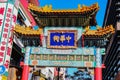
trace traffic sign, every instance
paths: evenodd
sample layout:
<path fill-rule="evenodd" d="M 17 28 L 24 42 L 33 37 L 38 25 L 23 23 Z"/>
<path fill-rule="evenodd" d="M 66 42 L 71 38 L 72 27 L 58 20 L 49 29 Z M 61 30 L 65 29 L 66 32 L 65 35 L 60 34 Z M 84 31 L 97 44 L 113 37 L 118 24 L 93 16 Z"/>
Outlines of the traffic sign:
<path fill-rule="evenodd" d="M 6 70 L 5 66 L 1 65 L 0 66 L 0 74 L 4 74 L 4 73 Z"/>

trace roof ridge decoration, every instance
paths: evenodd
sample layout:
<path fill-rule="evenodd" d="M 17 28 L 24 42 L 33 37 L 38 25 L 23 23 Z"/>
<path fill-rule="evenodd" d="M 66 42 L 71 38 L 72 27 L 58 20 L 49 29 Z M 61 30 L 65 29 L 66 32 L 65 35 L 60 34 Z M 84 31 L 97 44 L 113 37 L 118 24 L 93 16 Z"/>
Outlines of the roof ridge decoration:
<path fill-rule="evenodd" d="M 97 30 L 90 30 L 90 26 L 88 26 L 85 28 L 85 32 L 82 34 L 85 36 L 103 36 L 108 34 L 112 34 L 116 31 L 115 30 L 112 25 L 107 25 L 109 26 L 103 27 L 105 28 L 97 27 Z M 38 35 L 43 34 L 43 30 L 44 29 L 40 28 L 37 30 L 32 29 L 31 27 L 27 27 L 21 26 L 17 24 L 16 25 L 14 29 L 14 32 L 19 33 L 23 35 Z"/>
<path fill-rule="evenodd" d="M 78 5 L 78 8 L 76 9 L 52 9 L 52 5 L 48 5 L 50 6 L 46 5 L 43 7 L 36 6 L 33 4 L 29 3 L 28 9 L 29 8 L 31 10 L 37 11 L 40 12 L 82 12 L 80 13 L 94 10 L 99 10 L 99 8 L 98 3 L 92 4 L 91 6 L 87 6 L 83 5 L 81 7 L 79 3 Z"/>
<path fill-rule="evenodd" d="M 115 33 L 115 28 L 114 30 L 113 25 L 107 25 L 109 26 L 104 26 L 106 27 L 102 28 L 98 26 L 97 25 L 97 30 L 90 30 L 89 26 L 88 25 L 85 29 L 85 32 L 82 34 L 85 36 L 103 36 L 108 34 L 112 34 Z"/>
<path fill-rule="evenodd" d="M 23 35 L 38 35 L 43 34 L 43 30 L 44 29 L 40 28 L 37 30 L 35 30 L 29 26 L 25 27 L 26 26 L 21 26 L 17 24 L 16 23 L 14 30 L 14 32 L 19 33 Z"/>

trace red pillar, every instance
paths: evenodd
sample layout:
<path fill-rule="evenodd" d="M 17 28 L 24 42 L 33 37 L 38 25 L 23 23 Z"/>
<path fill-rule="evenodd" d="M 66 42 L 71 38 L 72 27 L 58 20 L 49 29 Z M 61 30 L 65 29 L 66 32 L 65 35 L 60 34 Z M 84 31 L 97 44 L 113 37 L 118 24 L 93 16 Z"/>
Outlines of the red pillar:
<path fill-rule="evenodd" d="M 22 79 L 20 80 L 28 80 L 29 70 L 29 66 L 27 65 L 23 65 L 23 66 Z"/>
<path fill-rule="evenodd" d="M 82 34 L 82 47 L 84 47 L 84 34 Z"/>
<path fill-rule="evenodd" d="M 102 80 L 102 56 L 100 52 L 100 48 L 95 49 L 96 51 L 95 50 L 95 55 L 96 59 L 95 57 L 96 61 L 96 64 L 94 72 L 96 73 L 94 73 L 95 77 L 94 75 L 95 79 L 96 80 Z"/>
<path fill-rule="evenodd" d="M 94 72 L 95 72 L 94 75 L 94 79 L 97 80 L 102 80 L 102 67 L 95 67 Z"/>

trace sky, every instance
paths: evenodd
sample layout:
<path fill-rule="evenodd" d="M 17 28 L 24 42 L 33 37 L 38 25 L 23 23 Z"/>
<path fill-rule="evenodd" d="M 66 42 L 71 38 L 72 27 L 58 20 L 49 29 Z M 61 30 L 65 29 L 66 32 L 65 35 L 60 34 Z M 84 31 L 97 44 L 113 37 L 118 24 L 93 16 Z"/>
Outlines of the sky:
<path fill-rule="evenodd" d="M 98 2 L 98 4 L 100 8 L 96 16 L 97 24 L 100 26 L 104 25 L 103 24 L 105 11 L 106 11 L 107 0 L 39 0 L 40 4 L 41 7 L 46 5 L 50 5 L 51 4 L 53 9 L 76 9 L 78 6 L 78 4 L 83 5 L 83 4 L 87 6 L 89 6 L 97 2 Z M 73 72 L 78 70 L 75 68 L 69 68 L 68 71 L 68 73 L 72 75 Z"/>
<path fill-rule="evenodd" d="M 103 24 L 105 11 L 106 9 L 107 0 L 39 0 L 40 4 L 41 7 L 46 5 L 50 5 L 51 4 L 53 9 L 76 9 L 78 6 L 78 4 L 83 5 L 83 4 L 89 6 L 97 2 L 98 2 L 98 4 L 100 8 L 96 16 L 97 24 L 100 26 L 104 25 Z"/>

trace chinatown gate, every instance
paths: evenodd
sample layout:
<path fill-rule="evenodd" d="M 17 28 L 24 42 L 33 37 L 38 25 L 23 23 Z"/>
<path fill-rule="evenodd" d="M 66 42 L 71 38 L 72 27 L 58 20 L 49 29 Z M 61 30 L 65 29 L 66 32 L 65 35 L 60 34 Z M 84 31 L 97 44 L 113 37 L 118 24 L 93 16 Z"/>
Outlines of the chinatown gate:
<path fill-rule="evenodd" d="M 29 66 L 35 66 L 64 67 L 74 67 L 83 68 L 85 67 L 94 68 L 95 74 L 94 72 L 95 78 L 95 80 L 102 80 L 102 57 L 105 53 L 105 39 L 109 37 L 107 36 L 110 35 L 115 31 L 111 25 L 104 28 L 103 28 L 96 26 L 96 19 L 95 19 L 97 11 L 99 10 L 99 7 L 97 3 L 90 6 L 84 6 L 86 5 L 80 6 L 79 4 L 77 9 L 59 10 L 53 10 L 51 5 L 47 5 L 43 7 L 38 7 L 31 4 L 29 4 L 29 8 L 36 21 L 36 22 L 39 27 L 37 29 L 37 26 L 33 27 L 34 29 L 27 27 L 23 29 L 23 27 L 19 25 L 15 25 L 15 33 L 19 35 L 22 35 L 22 39 L 21 37 L 22 43 L 26 46 L 22 49 L 25 49 L 25 57 L 24 61 L 23 70 L 22 80 L 28 80 L 29 68 Z M 96 30 L 91 30 L 90 28 L 92 27 L 96 27 Z"/>
<path fill-rule="evenodd" d="M 101 27 L 96 26 L 96 21 L 95 17 L 97 12 L 99 9 L 99 7 L 97 3 L 88 7 L 83 5 L 82 8 L 79 4 L 78 7 L 78 9 L 68 10 L 53 10 L 51 5 L 47 5 L 41 8 L 33 5 L 31 4 L 29 4 L 29 8 L 34 17 L 34 18 L 39 26 L 39 28 L 36 28 L 33 30 L 26 28 L 25 32 L 23 33 L 25 38 L 27 39 L 24 39 L 23 44 L 26 44 L 27 46 L 25 48 L 25 55 L 24 66 L 23 71 L 22 80 L 27 80 L 28 78 L 28 70 L 29 66 L 37 66 L 66 67 L 74 67 L 83 68 L 85 67 L 94 68 L 94 72 L 95 80 L 102 80 L 102 55 L 106 54 L 105 53 L 105 41 L 104 41 L 107 37 L 109 35 L 113 33 L 114 31 L 113 27 L 111 25 L 104 28 L 99 28 Z M 37 45 L 37 42 L 41 44 L 34 47 L 29 45 L 32 45 L 30 44 L 29 44 L 30 40 L 26 37 L 33 38 L 31 37 L 35 36 L 38 38 L 40 38 L 40 41 L 35 40 L 35 37 L 34 40 Z M 90 30 L 91 26 L 97 27 L 96 28 L 96 30 Z M 17 27 L 16 29 L 16 33 L 18 33 L 21 35 L 19 31 L 23 31 L 22 29 L 18 31 L 17 32 Z M 27 42 L 29 43 L 27 44 L 25 43 Z M 28 33 L 27 31 L 28 29 Z"/>

